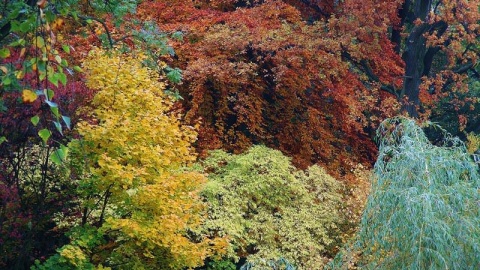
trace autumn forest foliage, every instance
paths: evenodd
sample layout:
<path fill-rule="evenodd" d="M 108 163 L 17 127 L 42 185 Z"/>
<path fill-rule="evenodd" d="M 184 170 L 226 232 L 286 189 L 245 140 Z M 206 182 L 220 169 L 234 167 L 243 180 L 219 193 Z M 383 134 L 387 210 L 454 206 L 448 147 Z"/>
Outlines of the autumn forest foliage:
<path fill-rule="evenodd" d="M 477 165 L 480 142 L 480 0 L 341 0 L 87 0 L 8 0 L 0 7 L 0 269 L 439 269 L 480 269 L 480 192 L 480 178 Z"/>

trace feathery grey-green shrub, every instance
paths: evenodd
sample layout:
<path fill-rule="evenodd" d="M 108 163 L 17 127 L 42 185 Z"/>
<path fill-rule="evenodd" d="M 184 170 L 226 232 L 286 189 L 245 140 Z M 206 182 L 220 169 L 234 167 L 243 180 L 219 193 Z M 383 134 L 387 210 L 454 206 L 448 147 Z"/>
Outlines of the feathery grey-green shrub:
<path fill-rule="evenodd" d="M 377 132 L 379 140 L 379 155 L 374 168 L 376 177 L 372 180 L 372 189 L 363 215 L 357 240 L 353 247 L 354 253 L 361 254 L 358 263 L 362 269 L 480 269 L 480 180 L 477 166 L 468 154 L 464 145 L 459 139 L 450 137 L 445 132 L 443 144 L 439 146 L 431 144 L 423 131 L 412 119 L 397 117 L 383 122 Z M 340 257 L 349 253 L 345 251 L 330 266 L 335 269 L 345 269 Z"/>

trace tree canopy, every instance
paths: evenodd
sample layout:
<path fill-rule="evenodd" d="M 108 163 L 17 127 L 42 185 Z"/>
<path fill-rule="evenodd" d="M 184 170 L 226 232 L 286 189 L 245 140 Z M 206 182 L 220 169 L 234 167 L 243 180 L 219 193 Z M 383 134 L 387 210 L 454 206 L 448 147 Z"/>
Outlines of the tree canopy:
<path fill-rule="evenodd" d="M 467 268 L 478 263 L 478 172 L 469 155 L 479 152 L 480 0 L 322 0 L 87 0 L 4 0 L 0 5 L 0 268 L 10 269 L 187 269 L 319 268 L 337 255 L 332 266 L 398 269 L 401 261 L 413 268 Z M 468 155 L 461 140 L 468 142 Z M 427 129 L 418 128 L 432 122 Z"/>

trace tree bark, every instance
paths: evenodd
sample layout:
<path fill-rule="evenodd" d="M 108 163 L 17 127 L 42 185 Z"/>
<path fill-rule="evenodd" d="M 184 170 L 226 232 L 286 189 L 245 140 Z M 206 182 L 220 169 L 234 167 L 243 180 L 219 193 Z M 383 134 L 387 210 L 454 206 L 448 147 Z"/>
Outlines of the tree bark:
<path fill-rule="evenodd" d="M 415 24 L 415 20 L 419 19 L 423 21 L 423 23 L 414 26 L 407 39 L 405 45 L 405 50 L 402 56 L 405 63 L 405 77 L 402 92 L 400 96 L 404 98 L 402 109 L 412 117 L 418 117 L 418 109 L 420 104 L 419 95 L 419 87 L 421 83 L 421 79 L 424 72 L 425 65 L 429 66 L 431 64 L 425 62 L 427 54 L 426 39 L 423 35 L 432 27 L 424 22 L 431 8 L 432 0 L 417 0 L 412 3 L 413 14 L 408 14 L 409 23 Z M 432 58 L 427 61 L 433 61 L 433 56 L 429 55 Z M 410 7 L 404 7 L 408 10 Z"/>
<path fill-rule="evenodd" d="M 423 35 L 428 27 L 425 23 L 414 28 L 407 39 L 405 46 L 405 50 L 403 54 L 403 58 L 405 62 L 405 76 L 403 88 L 401 96 L 405 98 L 403 106 L 403 110 L 407 112 L 411 117 L 418 117 L 418 106 L 420 105 L 419 96 L 419 87 L 421 82 L 421 78 L 424 70 L 424 58 L 427 50 L 426 47 L 426 40 Z"/>

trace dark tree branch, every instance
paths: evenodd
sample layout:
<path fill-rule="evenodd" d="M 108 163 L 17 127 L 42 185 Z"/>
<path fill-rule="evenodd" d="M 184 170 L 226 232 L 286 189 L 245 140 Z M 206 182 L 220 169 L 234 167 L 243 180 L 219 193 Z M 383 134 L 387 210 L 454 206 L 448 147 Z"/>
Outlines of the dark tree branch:
<path fill-rule="evenodd" d="M 437 14 L 437 11 L 439 6 L 442 2 L 443 1 L 439 0 L 436 4 L 434 8 L 434 12 L 433 10 L 434 14 Z"/>
<path fill-rule="evenodd" d="M 111 36 L 110 30 L 108 28 L 105 22 L 102 20 L 98 18 L 89 16 L 77 16 L 81 19 L 85 21 L 92 20 L 93 20 L 101 24 L 103 28 L 104 28 L 107 35 L 107 40 L 108 38 L 110 48 L 113 48 L 114 44 L 114 42 Z"/>
<path fill-rule="evenodd" d="M 380 82 L 380 81 L 377 75 L 376 76 L 368 63 L 365 59 L 363 59 L 359 62 L 354 60 L 345 48 L 341 45 L 342 49 L 342 56 L 347 60 L 353 64 L 358 68 L 365 73 L 370 80 L 376 82 Z M 392 85 L 387 85 L 381 84 L 380 89 L 389 93 L 393 95 L 398 99 L 400 99 L 400 95 L 399 94 Z"/>
<path fill-rule="evenodd" d="M 8 22 L 0 28 L 0 42 L 2 41 L 10 34 L 11 24 L 12 23 Z"/>
<path fill-rule="evenodd" d="M 409 8 L 411 4 L 411 0 L 406 0 L 398 11 L 398 15 L 400 19 L 400 24 L 397 26 L 393 26 L 391 37 L 391 41 L 395 44 L 395 51 L 398 55 L 399 54 L 401 49 L 401 44 L 402 36 L 401 38 L 402 29 L 405 23 Z"/>
<path fill-rule="evenodd" d="M 378 82 L 379 80 L 378 76 L 374 74 L 374 73 L 369 64 L 365 59 L 362 59 L 360 62 L 360 64 L 363 69 L 363 70 L 366 74 L 371 80 L 376 81 Z"/>
<path fill-rule="evenodd" d="M 102 207 L 101 214 L 99 218 L 99 227 L 102 226 L 104 220 L 105 212 L 108 202 L 109 199 L 111 194 L 110 190 L 113 186 L 113 184 L 110 184 L 106 191 L 105 191 L 103 204 Z"/>
<path fill-rule="evenodd" d="M 393 86 L 389 85 L 382 85 L 380 88 L 380 90 L 382 90 L 395 96 L 397 99 L 398 100 L 400 99 L 400 95 L 399 95 L 398 91 L 395 90 Z"/>
<path fill-rule="evenodd" d="M 427 76 L 430 72 L 434 57 L 441 49 L 441 48 L 437 46 L 435 47 L 430 47 L 425 54 L 423 61 L 424 68 L 422 74 L 422 76 Z M 432 25 L 429 31 L 430 34 L 432 34 L 436 31 L 437 31 L 436 35 L 438 38 L 442 36 L 446 31 L 448 27 L 448 24 L 443 21 L 441 21 Z M 450 42 L 450 39 L 447 39 L 443 45 L 447 47 Z"/>
<path fill-rule="evenodd" d="M 431 4 L 431 0 L 416 0 L 414 6 L 414 11 L 415 17 L 422 19 L 420 20 L 425 20 L 430 10 Z"/>
<path fill-rule="evenodd" d="M 424 67 L 422 74 L 422 76 L 428 76 L 428 75 L 430 72 L 434 57 L 440 50 L 440 47 L 430 47 L 427 51 L 426 53 L 423 61 Z"/>
<path fill-rule="evenodd" d="M 326 18 L 330 17 L 328 16 L 330 15 L 326 13 L 317 5 L 312 5 L 311 1 L 307 0 L 302 0 L 303 4 L 304 3 L 308 6 L 312 8 L 317 12 L 319 13 Z"/>
<path fill-rule="evenodd" d="M 458 74 L 461 74 L 466 72 L 474 66 L 474 63 L 470 61 L 469 62 L 460 66 L 457 67 L 452 71 Z"/>
<path fill-rule="evenodd" d="M 480 74 L 477 72 L 478 71 L 473 68 L 472 68 L 470 69 L 473 74 L 472 78 L 473 77 L 477 79 L 480 80 Z"/>

